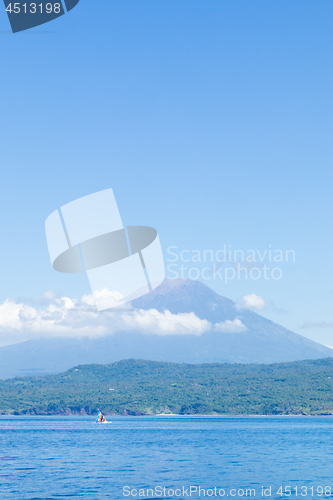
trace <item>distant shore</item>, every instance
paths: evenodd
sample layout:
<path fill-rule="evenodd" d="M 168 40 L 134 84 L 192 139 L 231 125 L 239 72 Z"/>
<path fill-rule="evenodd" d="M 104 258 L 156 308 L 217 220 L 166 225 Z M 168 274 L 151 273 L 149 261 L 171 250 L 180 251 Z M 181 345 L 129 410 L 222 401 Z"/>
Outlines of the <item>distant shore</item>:
<path fill-rule="evenodd" d="M 208 416 L 212 417 L 243 416 L 333 416 L 333 358 L 326 358 L 317 360 L 280 363 L 270 365 L 212 364 L 192 365 L 136 360 L 127 360 L 107 365 L 82 365 L 57 375 L 17 378 L 0 381 L 0 414 L 23 415 L 96 415 L 100 409 L 105 415 L 134 416 Z"/>
<path fill-rule="evenodd" d="M 271 418 L 304 417 L 333 417 L 333 413 L 307 414 L 241 414 L 213 415 L 205 414 L 194 414 L 190 415 L 174 414 L 139 414 L 135 415 L 121 414 L 111 414 L 105 413 L 105 416 L 116 418 L 139 417 L 159 417 L 192 418 L 258 418 Z M 1 413 L 0 417 L 50 417 L 54 416 L 65 417 L 96 417 L 97 413 L 93 415 L 87 415 L 80 413 L 19 413 L 16 412 L 12 413 Z"/>

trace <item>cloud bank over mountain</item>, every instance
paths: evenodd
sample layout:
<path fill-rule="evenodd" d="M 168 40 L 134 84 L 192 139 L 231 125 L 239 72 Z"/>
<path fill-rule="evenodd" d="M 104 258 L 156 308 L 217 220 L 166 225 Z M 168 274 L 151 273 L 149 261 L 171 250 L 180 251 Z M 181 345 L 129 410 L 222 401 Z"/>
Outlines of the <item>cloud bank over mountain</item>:
<path fill-rule="evenodd" d="M 165 335 L 180 335 L 189 334 L 198 336 L 210 331 L 233 333 L 246 331 L 246 327 L 241 320 L 236 318 L 216 323 L 200 318 L 193 312 L 186 312 L 172 313 L 168 310 L 160 311 L 154 308 L 148 309 L 118 308 L 102 312 L 97 312 L 93 295 L 84 295 L 80 301 L 66 297 L 57 297 L 53 291 L 47 291 L 42 295 L 41 308 L 33 307 L 22 302 L 18 303 L 13 298 L 6 299 L 0 306 L 0 345 L 7 345 L 38 338 L 62 337 L 77 338 L 87 337 L 91 339 L 128 331 L 142 334 Z"/>

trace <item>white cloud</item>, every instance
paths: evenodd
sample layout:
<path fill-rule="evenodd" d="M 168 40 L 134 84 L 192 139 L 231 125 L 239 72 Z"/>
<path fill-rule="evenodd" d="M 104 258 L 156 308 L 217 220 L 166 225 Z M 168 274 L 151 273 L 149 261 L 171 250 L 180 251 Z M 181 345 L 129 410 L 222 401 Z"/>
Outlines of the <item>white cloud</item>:
<path fill-rule="evenodd" d="M 3 304 L 0 305 L 0 326 L 13 328 L 14 329 L 18 329 L 22 326 L 22 321 L 26 320 L 33 319 L 36 313 L 35 309 L 29 306 L 22 304 L 17 304 L 14 299 L 6 299 Z"/>
<path fill-rule="evenodd" d="M 125 329 L 130 330 L 137 330 L 143 333 L 155 333 L 160 335 L 177 334 L 191 334 L 200 335 L 205 332 L 210 330 L 212 326 L 209 321 L 198 318 L 193 312 L 189 313 L 185 313 L 173 314 L 167 310 L 162 313 L 155 309 L 145 310 L 134 310 L 122 316 L 122 320 L 124 324 Z"/>
<path fill-rule="evenodd" d="M 163 335 L 189 334 L 198 336 L 213 330 L 218 332 L 233 333 L 246 331 L 246 327 L 239 319 L 229 320 L 213 325 L 207 320 L 198 318 L 194 312 L 174 314 L 167 310 L 160 312 L 155 309 L 146 310 L 120 307 L 98 312 L 95 305 L 95 300 L 118 300 L 122 298 L 117 296 L 106 290 L 102 290 L 97 297 L 90 295 L 84 295 L 80 301 L 66 297 L 57 298 L 53 292 L 49 291 L 43 294 L 43 299 L 36 308 L 21 302 L 17 303 L 14 299 L 7 299 L 0 306 L 0 345 L 6 345 L 43 337 L 74 337 L 79 338 L 83 337 L 96 338 L 121 332 L 131 332 L 144 334 Z"/>
<path fill-rule="evenodd" d="M 262 310 L 265 306 L 265 300 L 261 297 L 255 294 L 244 295 L 241 299 L 237 300 L 236 308 L 241 309 Z"/>
<path fill-rule="evenodd" d="M 93 295 L 84 295 L 80 301 L 74 300 L 67 297 L 55 298 L 53 294 L 48 292 L 49 301 L 46 306 L 38 308 L 31 307 L 23 303 L 18 303 L 13 299 L 7 299 L 0 307 L 0 345 L 6 345 L 42 337 L 87 337 L 94 338 L 126 331 L 148 334 L 164 335 L 177 334 L 185 334 L 200 335 L 210 330 L 212 326 L 209 321 L 198 318 L 193 312 L 187 313 L 173 314 L 169 311 L 160 312 L 155 309 L 145 310 L 128 308 L 124 309 L 118 308 L 102 312 L 97 312 Z M 103 290 L 96 299 L 103 300 L 117 299 L 119 298 Z M 45 292 L 42 300 L 46 299 Z"/>
<path fill-rule="evenodd" d="M 238 319 L 234 319 L 233 321 L 229 320 L 223 321 L 225 322 L 216 323 L 214 326 L 214 330 L 217 331 L 227 333 L 239 333 L 243 332 L 247 330 L 246 326 L 242 323 L 242 321 Z"/>
<path fill-rule="evenodd" d="M 113 307 L 118 306 L 123 298 L 122 294 L 117 291 L 112 291 L 107 288 L 103 288 L 102 290 L 95 291 L 90 295 L 84 295 L 81 300 L 82 304 L 92 305 L 97 305 L 99 310 L 102 310 Z"/>

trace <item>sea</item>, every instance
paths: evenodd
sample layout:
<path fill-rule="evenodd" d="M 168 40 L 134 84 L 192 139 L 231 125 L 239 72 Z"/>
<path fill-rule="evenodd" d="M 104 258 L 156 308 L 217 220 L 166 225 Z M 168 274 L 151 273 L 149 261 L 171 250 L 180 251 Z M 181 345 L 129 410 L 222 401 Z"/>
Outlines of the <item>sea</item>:
<path fill-rule="evenodd" d="M 210 498 L 257 498 L 262 499 L 333 498 L 333 417 L 287 416 L 230 417 L 180 416 L 107 417 L 112 421 L 107 424 L 97 424 L 93 416 L 0 416 L 0 500 L 85 499 L 89 500 L 149 498 L 169 499 Z"/>

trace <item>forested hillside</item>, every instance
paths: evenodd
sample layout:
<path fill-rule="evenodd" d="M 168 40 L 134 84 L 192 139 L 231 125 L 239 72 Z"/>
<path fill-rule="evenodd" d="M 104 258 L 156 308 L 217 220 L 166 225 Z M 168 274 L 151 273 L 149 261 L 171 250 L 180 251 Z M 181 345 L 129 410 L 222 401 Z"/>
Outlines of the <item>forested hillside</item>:
<path fill-rule="evenodd" d="M 165 413 L 188 414 L 253 415 L 264 414 L 268 415 L 283 414 L 333 414 L 333 359 L 326 359 L 274 364 L 270 365 L 210 364 L 193 365 L 133 360 L 126 360 L 106 365 L 82 365 L 61 374 L 41 377 L 15 378 L 0 382 L 0 413 L 31 414 L 95 414 L 99 408 L 107 414 L 152 414 Z"/>

